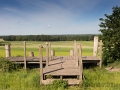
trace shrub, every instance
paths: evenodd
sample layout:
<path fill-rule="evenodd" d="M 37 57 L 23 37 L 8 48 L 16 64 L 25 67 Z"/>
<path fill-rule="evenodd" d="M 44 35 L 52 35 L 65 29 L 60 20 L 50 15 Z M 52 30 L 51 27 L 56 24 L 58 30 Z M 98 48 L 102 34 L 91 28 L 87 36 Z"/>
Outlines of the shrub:
<path fill-rule="evenodd" d="M 0 57 L 0 71 L 7 72 L 9 72 L 17 70 L 21 68 L 19 64 L 16 64 L 9 61 L 4 58 Z"/>
<path fill-rule="evenodd" d="M 62 88 L 63 89 L 67 88 L 68 84 L 66 80 L 54 80 L 52 84 L 54 88 L 55 89 Z"/>

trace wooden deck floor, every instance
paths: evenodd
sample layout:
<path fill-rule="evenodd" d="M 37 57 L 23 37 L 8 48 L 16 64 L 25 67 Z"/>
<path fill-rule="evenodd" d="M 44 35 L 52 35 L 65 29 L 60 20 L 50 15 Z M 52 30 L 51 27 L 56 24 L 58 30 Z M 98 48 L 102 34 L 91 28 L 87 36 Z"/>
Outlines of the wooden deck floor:
<path fill-rule="evenodd" d="M 54 56 L 53 55 L 52 60 L 49 61 L 49 65 L 44 67 L 43 70 L 43 74 L 44 80 L 40 81 L 44 84 L 48 84 L 53 83 L 51 82 L 55 79 L 54 78 L 50 79 L 46 77 L 50 75 L 52 76 L 50 77 L 55 77 L 53 76 L 60 77 L 57 79 L 61 79 L 61 78 L 68 81 L 68 84 L 77 84 L 81 83 L 82 79 L 81 80 L 79 79 L 78 78 L 80 74 L 80 69 L 78 65 L 78 60 L 74 60 L 74 57 L 72 56 Z M 100 62 L 100 59 L 96 57 L 90 56 L 92 57 L 88 56 L 90 57 L 83 56 L 85 57 L 82 57 L 82 63 L 96 63 Z M 27 57 L 26 60 L 27 64 L 39 64 L 39 57 Z M 18 63 L 24 63 L 24 57 L 8 57 L 10 58 L 6 58 L 10 61 Z M 43 57 L 43 63 L 46 64 L 46 57 Z"/>
<path fill-rule="evenodd" d="M 82 62 L 85 63 L 95 63 L 100 62 L 100 59 L 94 56 L 83 56 L 82 58 Z M 60 60 L 58 59 L 63 60 L 74 60 L 74 57 L 72 56 L 53 56 L 52 58 L 52 62 L 54 60 Z M 7 57 L 9 58 L 5 58 L 8 59 L 10 61 L 18 63 L 22 63 L 20 64 L 24 63 L 24 57 Z M 33 64 L 31 63 L 35 64 L 39 64 L 39 57 L 27 57 L 26 60 L 29 65 L 30 63 Z M 45 64 L 46 60 L 46 57 L 43 57 L 43 61 Z"/>

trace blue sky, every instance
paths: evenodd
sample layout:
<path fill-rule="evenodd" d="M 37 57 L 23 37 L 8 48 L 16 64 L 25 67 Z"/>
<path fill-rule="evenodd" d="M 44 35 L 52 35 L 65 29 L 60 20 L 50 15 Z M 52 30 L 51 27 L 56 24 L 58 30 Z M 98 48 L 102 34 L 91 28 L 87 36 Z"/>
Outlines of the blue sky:
<path fill-rule="evenodd" d="M 105 18 L 104 15 L 105 14 L 106 14 L 110 15 L 112 12 L 112 7 L 117 5 L 120 6 L 120 0 L 0 0 L 0 35 L 38 35 L 45 34 L 49 35 L 54 34 L 97 34 L 101 33 L 99 31 L 100 27 L 99 26 L 100 23 L 99 18 Z"/>

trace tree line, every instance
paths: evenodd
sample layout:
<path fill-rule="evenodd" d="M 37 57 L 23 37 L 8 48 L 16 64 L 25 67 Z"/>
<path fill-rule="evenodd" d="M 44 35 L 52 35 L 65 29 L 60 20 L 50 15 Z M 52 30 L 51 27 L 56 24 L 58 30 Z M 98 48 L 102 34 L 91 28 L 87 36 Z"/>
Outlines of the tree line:
<path fill-rule="evenodd" d="M 8 41 L 71 41 L 75 40 L 80 41 L 90 41 L 94 39 L 94 36 L 97 36 L 94 34 L 81 34 L 79 35 L 15 35 L 3 36 L 3 40 Z"/>

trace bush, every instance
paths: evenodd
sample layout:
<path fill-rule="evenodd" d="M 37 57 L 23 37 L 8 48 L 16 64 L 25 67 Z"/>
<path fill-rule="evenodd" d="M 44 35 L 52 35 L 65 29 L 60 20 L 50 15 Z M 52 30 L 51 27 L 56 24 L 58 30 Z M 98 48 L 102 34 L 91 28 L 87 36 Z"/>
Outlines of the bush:
<path fill-rule="evenodd" d="M 7 72 L 9 72 L 17 70 L 21 68 L 19 64 L 16 64 L 9 61 L 4 58 L 0 57 L 0 71 Z"/>
<path fill-rule="evenodd" d="M 57 88 L 62 88 L 63 89 L 67 88 L 68 84 L 66 80 L 54 80 L 52 84 L 55 90 L 59 89 Z"/>

